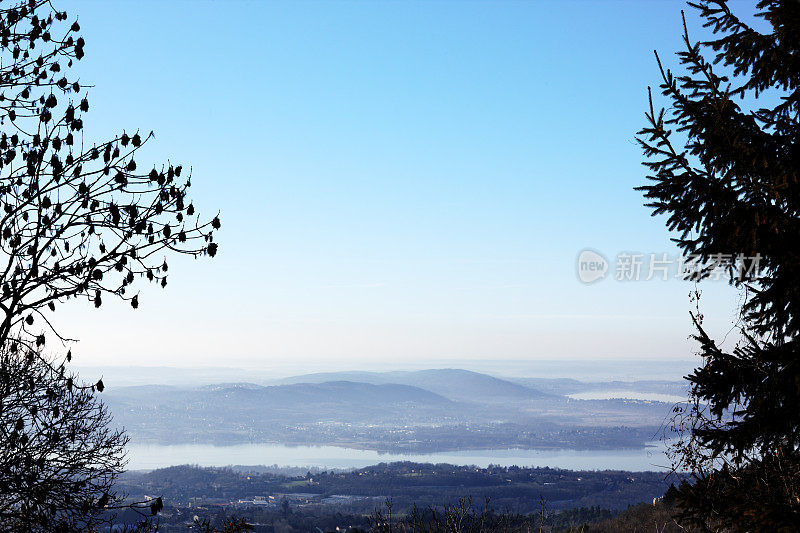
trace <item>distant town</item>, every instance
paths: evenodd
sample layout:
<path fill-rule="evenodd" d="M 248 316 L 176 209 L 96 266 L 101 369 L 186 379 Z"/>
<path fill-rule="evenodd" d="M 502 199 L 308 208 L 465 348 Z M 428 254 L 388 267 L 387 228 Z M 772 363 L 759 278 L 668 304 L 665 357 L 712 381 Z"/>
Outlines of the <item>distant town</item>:
<path fill-rule="evenodd" d="M 182 531 L 194 522 L 236 516 L 264 531 L 274 531 L 276 523 L 294 523 L 299 530 L 312 531 L 297 524 L 325 525 L 328 530 L 366 527 L 371 514 L 389 504 L 395 513 L 407 513 L 416 507 L 455 505 L 467 498 L 479 505 L 491 502 L 492 509 L 507 510 L 519 516 L 533 515 L 545 507 L 552 524 L 565 525 L 610 517 L 631 505 L 660 498 L 670 486 L 662 472 L 576 471 L 545 468 L 501 467 L 482 468 L 444 464 L 386 463 L 366 468 L 343 472 L 314 470 L 301 475 L 291 469 L 258 467 L 214 468 L 179 466 L 147 472 L 126 473 L 120 485 L 132 501 L 161 497 L 165 507 L 159 516 L 159 531 Z"/>

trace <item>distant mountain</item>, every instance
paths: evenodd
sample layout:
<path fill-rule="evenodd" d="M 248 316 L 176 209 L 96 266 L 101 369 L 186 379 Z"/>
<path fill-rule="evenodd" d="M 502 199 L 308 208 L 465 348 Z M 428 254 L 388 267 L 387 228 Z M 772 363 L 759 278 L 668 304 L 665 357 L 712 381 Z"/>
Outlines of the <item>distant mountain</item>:
<path fill-rule="evenodd" d="M 375 384 L 395 383 L 418 387 L 445 397 L 453 401 L 488 404 L 512 401 L 519 402 L 554 399 L 551 395 L 534 388 L 484 374 L 460 369 L 433 369 L 429 370 L 382 372 L 348 372 L 320 373 L 297 376 L 281 380 L 283 384 L 298 383 L 320 383 L 336 380 L 349 380 Z"/>
<path fill-rule="evenodd" d="M 373 410 L 377 408 L 399 407 L 404 404 L 415 404 L 420 407 L 453 407 L 453 402 L 442 396 L 421 388 L 402 384 L 375 384 L 340 380 L 321 383 L 302 383 L 274 386 L 238 385 L 221 388 L 212 386 L 203 389 L 218 395 L 222 394 L 227 401 L 242 400 L 256 402 L 263 407 L 289 408 L 298 404 L 304 408 L 311 404 L 332 405 L 353 410 Z"/>
<path fill-rule="evenodd" d="M 104 393 L 104 401 L 113 411 L 117 420 L 127 427 L 150 427 L 155 416 L 172 420 L 172 424 L 184 425 L 187 421 L 205 421 L 197 427 L 205 427 L 211 422 L 219 426 L 232 425 L 260 429 L 266 428 L 271 424 L 306 424 L 333 420 L 343 423 L 378 423 L 411 421 L 421 423 L 433 419 L 452 418 L 463 410 L 458 404 L 442 396 L 421 388 L 399 384 L 376 384 L 337 381 L 322 383 L 305 383 L 274 386 L 263 386 L 246 383 L 204 386 L 195 388 L 184 388 L 164 386 L 141 386 L 117 388 Z"/>
<path fill-rule="evenodd" d="M 111 410 L 116 423 L 125 427 L 137 442 L 234 444 L 246 442 L 308 444 L 334 444 L 384 450 L 456 449 L 498 446 L 537 446 L 557 447 L 611 445 L 636 445 L 642 441 L 639 434 L 628 428 L 658 426 L 670 407 L 656 402 L 632 400 L 574 400 L 560 394 L 565 389 L 590 385 L 564 379 L 555 384 L 545 380 L 536 384 L 549 389 L 545 392 L 525 382 L 521 383 L 461 369 L 435 369 L 418 371 L 325 373 L 298 376 L 274 385 L 233 382 L 182 387 L 159 385 L 108 388 L 101 397 Z"/>
<path fill-rule="evenodd" d="M 208 385 L 195 388 L 187 388 L 155 385 L 147 386 L 122 387 L 108 392 L 105 396 L 106 403 L 134 403 L 138 406 L 149 405 L 155 407 L 177 405 L 194 405 L 201 402 L 204 406 L 226 407 L 232 405 L 254 409 L 277 408 L 288 410 L 295 409 L 306 411 L 309 405 L 322 403 L 329 407 L 347 407 L 351 409 L 374 409 L 410 403 L 422 406 L 452 407 L 455 403 L 442 396 L 421 388 L 400 384 L 375 384 L 344 381 L 331 381 L 323 383 L 302 383 L 272 386 L 264 386 L 248 383 L 239 383 Z"/>

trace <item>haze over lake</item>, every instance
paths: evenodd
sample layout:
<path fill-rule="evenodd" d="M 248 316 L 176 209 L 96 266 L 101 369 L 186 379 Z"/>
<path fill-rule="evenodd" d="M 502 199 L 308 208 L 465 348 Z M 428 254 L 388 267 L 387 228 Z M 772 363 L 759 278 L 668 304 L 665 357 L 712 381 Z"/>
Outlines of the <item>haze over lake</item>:
<path fill-rule="evenodd" d="M 623 399 L 651 401 L 670 403 L 676 403 L 686 401 L 686 397 L 673 394 L 667 394 L 645 391 L 645 392 L 625 390 L 613 390 L 609 391 L 591 391 L 566 395 L 570 398 L 581 400 L 600 400 Z"/>
<path fill-rule="evenodd" d="M 182 464 L 195 464 L 200 466 L 265 465 L 312 467 L 335 469 L 361 468 L 383 462 L 405 461 L 454 464 L 486 467 L 490 464 L 505 466 L 547 467 L 580 470 L 628 470 L 633 471 L 666 470 L 669 463 L 664 453 L 664 445 L 660 442 L 651 442 L 650 446 L 642 448 L 609 450 L 541 449 L 496 449 L 456 451 L 420 454 L 381 453 L 371 450 L 362 450 L 332 446 L 289 446 L 274 444 L 248 444 L 225 446 L 201 444 L 169 445 L 141 445 L 133 444 L 128 447 L 129 470 L 147 470 Z"/>

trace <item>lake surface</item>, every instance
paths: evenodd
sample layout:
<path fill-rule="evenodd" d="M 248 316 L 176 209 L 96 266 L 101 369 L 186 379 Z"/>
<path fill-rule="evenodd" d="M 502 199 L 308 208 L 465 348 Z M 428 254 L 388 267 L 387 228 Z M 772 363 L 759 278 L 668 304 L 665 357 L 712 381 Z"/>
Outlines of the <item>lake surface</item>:
<path fill-rule="evenodd" d="M 687 401 L 687 397 L 670 394 L 651 392 L 640 392 L 624 390 L 605 390 L 601 391 L 592 391 L 570 394 L 567 397 L 580 400 L 597 400 L 626 399 L 663 402 L 672 404 Z"/>
<path fill-rule="evenodd" d="M 444 463 L 485 467 L 489 465 L 563 468 L 578 470 L 602 470 L 606 469 L 640 471 L 651 470 L 665 470 L 668 464 L 664 451 L 664 443 L 657 442 L 645 448 L 605 450 L 541 449 L 492 449 L 413 454 L 379 453 L 375 451 L 329 446 L 290 446 L 275 444 L 248 444 L 225 446 L 198 444 L 174 445 L 156 445 L 132 444 L 128 446 L 129 470 L 146 470 L 182 464 L 194 464 L 202 466 L 265 465 L 312 467 L 337 469 L 360 468 L 383 462 L 406 461 L 433 463 Z"/>

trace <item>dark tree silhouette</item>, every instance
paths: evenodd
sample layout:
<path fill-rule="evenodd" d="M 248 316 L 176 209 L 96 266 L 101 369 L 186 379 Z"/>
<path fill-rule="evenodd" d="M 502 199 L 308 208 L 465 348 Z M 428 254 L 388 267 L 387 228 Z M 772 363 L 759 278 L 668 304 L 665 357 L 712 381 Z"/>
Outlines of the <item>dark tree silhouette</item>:
<path fill-rule="evenodd" d="M 0 531 L 35 532 L 86 531 L 113 520 L 113 509 L 122 506 L 122 498 L 115 493 L 113 486 L 124 465 L 124 447 L 128 439 L 121 431 L 111 428 L 111 419 L 105 407 L 88 388 L 79 388 L 72 385 L 76 378 L 61 366 L 56 369 L 45 361 L 42 355 L 25 352 L 20 345 L 12 343 L 10 349 L 0 351 L 0 440 L 4 443 L 0 447 Z M 144 515 L 156 513 L 162 507 L 159 500 L 147 504 L 143 502 L 132 506 Z"/>
<path fill-rule="evenodd" d="M 483 506 L 476 506 L 470 498 L 461 498 L 457 503 L 445 505 L 439 508 L 433 507 L 421 509 L 414 505 L 408 514 L 398 516 L 393 513 L 393 503 L 390 498 L 385 501 L 384 509 L 376 508 L 369 518 L 369 531 L 375 533 L 475 533 L 494 532 L 515 533 L 531 532 L 535 526 L 539 532 L 552 529 L 545 525 L 547 517 L 546 506 L 543 498 L 538 527 L 527 516 L 517 515 L 508 510 L 497 512 L 490 508 L 488 499 Z"/>
<path fill-rule="evenodd" d="M 733 527 L 745 530 L 793 530 L 800 521 L 800 359 L 798 344 L 800 329 L 800 2 L 772 0 L 759 1 L 756 8 L 768 31 L 762 32 L 735 15 L 724 0 L 700 0 L 692 4 L 715 37 L 701 44 L 691 41 L 684 22 L 685 49 L 677 54 L 685 73 L 677 76 L 658 63 L 662 79 L 660 89 L 671 105 L 669 114 L 650 105 L 646 126 L 637 137 L 646 155 L 650 182 L 641 188 L 655 215 L 667 214 L 667 227 L 679 235 L 675 240 L 685 254 L 697 254 L 703 263 L 726 266 L 730 282 L 741 289 L 743 297 L 739 324 L 741 339 L 733 349 L 726 349 L 704 332 L 700 311 L 692 314 L 703 363 L 690 377 L 692 400 L 676 419 L 687 431 L 674 449 L 677 469 L 693 472 L 692 483 L 682 484 L 679 498 L 685 518 L 706 529 Z M 745 259 L 760 256 L 759 269 Z M 709 273 L 707 268 L 695 277 L 700 279 Z"/>
<path fill-rule="evenodd" d="M 167 286 L 166 252 L 194 255 L 216 255 L 217 247 L 212 234 L 220 225 L 218 217 L 201 223 L 186 195 L 192 180 L 181 165 L 169 164 L 141 169 L 135 155 L 153 134 L 121 133 L 108 141 L 90 144 L 82 139 L 83 119 L 90 105 L 78 82 L 67 78 L 65 72 L 84 55 L 84 39 L 76 35 L 80 28 L 77 22 L 67 23 L 67 14 L 53 9 L 49 1 L 21 1 L 0 11 L 0 126 L 0 217 L 0 344 L 11 337 L 28 338 L 40 346 L 45 342 L 45 333 L 53 331 L 46 315 L 68 298 L 86 298 L 99 308 L 105 295 L 128 300 L 135 309 L 139 304 L 135 285 L 141 279 Z"/>
<path fill-rule="evenodd" d="M 199 520 L 199 518 L 195 518 L 194 522 L 189 528 L 204 533 L 244 533 L 249 531 L 253 531 L 256 528 L 244 519 L 238 518 L 226 518 L 223 522 L 221 528 L 212 526 L 210 519 Z"/>
<path fill-rule="evenodd" d="M 0 527 L 17 531 L 85 530 L 101 510 L 114 506 L 113 482 L 121 467 L 125 436 L 110 429 L 108 415 L 92 394 L 103 390 L 103 381 L 84 386 L 63 367 L 71 360 L 66 338 L 52 326 L 50 316 L 66 300 L 85 299 L 99 308 L 106 297 L 127 300 L 135 310 L 140 303 L 136 285 L 143 280 L 167 286 L 167 255 L 214 256 L 218 250 L 212 232 L 220 227 L 219 217 L 201 221 L 187 195 L 191 173 L 174 163 L 145 168 L 136 158 L 152 135 L 124 131 L 103 142 L 90 142 L 83 137 L 84 119 L 90 107 L 87 93 L 69 69 L 84 56 L 85 43 L 76 18 L 56 9 L 49 0 L 17 0 L 0 4 L 0 353 L 3 357 L 0 383 Z"/>

